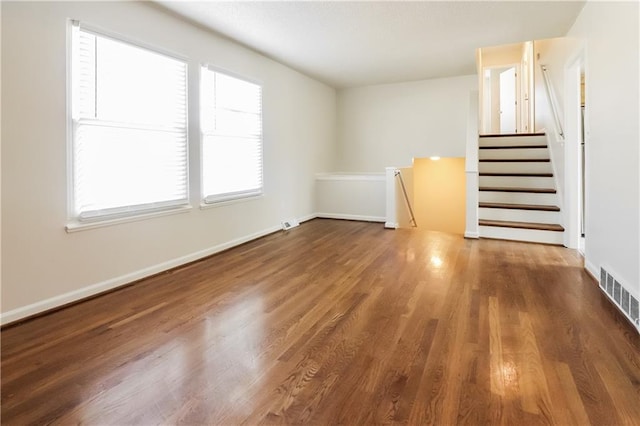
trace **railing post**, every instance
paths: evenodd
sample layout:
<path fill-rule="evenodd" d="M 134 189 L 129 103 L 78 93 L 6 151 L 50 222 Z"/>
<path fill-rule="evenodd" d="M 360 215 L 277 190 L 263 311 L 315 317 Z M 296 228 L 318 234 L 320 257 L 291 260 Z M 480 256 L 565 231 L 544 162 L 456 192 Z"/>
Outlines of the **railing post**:
<path fill-rule="evenodd" d="M 397 229 L 399 227 L 397 215 L 396 202 L 396 196 L 395 173 L 398 169 L 395 167 L 386 167 L 386 213 L 385 228 L 393 229 Z"/>
<path fill-rule="evenodd" d="M 466 193 L 465 238 L 479 238 L 478 214 L 479 190 L 478 159 L 478 95 L 478 91 L 471 91 L 469 97 L 469 106 L 467 124 L 465 173 L 466 177 Z"/>
<path fill-rule="evenodd" d="M 417 224 L 413 210 L 406 188 L 402 175 L 401 170 L 397 169 L 394 174 L 398 177 L 401 186 L 403 197 L 409 212 L 410 216 L 410 223 L 415 227 L 417 227 Z"/>
<path fill-rule="evenodd" d="M 562 139 L 564 139 L 564 132 L 558 110 L 558 104 L 555 92 L 552 83 L 548 74 L 546 65 L 541 64 L 540 66 L 542 73 L 548 99 L 556 128 L 557 135 Z"/>

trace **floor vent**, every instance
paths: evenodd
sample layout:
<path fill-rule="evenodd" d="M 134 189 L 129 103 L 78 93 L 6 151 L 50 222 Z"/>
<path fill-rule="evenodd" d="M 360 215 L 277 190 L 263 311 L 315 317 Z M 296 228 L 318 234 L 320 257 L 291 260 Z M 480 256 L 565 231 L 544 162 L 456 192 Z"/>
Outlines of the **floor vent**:
<path fill-rule="evenodd" d="M 299 221 L 295 219 L 289 219 L 291 220 L 284 221 L 281 223 L 283 231 L 284 229 L 285 231 L 295 227 L 299 226 Z"/>
<path fill-rule="evenodd" d="M 603 268 L 601 266 L 600 275 L 600 280 L 599 285 L 602 291 L 608 295 L 610 299 L 614 302 L 623 313 L 627 316 L 640 332 L 640 321 L 639 302 L 622 284 Z"/>

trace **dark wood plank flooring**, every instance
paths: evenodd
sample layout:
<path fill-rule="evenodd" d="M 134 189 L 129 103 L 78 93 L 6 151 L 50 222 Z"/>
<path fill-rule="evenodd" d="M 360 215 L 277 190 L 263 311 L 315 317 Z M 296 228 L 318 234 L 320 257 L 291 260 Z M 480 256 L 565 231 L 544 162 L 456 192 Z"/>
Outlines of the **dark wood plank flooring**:
<path fill-rule="evenodd" d="M 490 240 L 465 240 L 455 235 L 417 230 L 384 230 L 380 224 L 316 219 L 290 231 L 277 233 L 122 289 L 2 330 L 2 425 L 46 424 L 138 425 L 155 424 L 289 424 L 346 425 L 392 423 L 416 425 L 491 424 L 520 425 L 640 425 L 640 338 L 633 328 L 620 317 L 584 270 L 576 252 L 559 247 Z"/>

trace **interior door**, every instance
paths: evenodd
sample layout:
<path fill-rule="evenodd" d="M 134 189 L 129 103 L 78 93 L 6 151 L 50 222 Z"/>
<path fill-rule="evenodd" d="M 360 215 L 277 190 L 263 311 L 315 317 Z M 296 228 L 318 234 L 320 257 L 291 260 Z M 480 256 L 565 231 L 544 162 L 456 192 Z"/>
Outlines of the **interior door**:
<path fill-rule="evenodd" d="M 500 73 L 499 79 L 500 81 L 500 133 L 504 134 L 511 133 L 516 133 L 516 68 L 512 67 Z"/>

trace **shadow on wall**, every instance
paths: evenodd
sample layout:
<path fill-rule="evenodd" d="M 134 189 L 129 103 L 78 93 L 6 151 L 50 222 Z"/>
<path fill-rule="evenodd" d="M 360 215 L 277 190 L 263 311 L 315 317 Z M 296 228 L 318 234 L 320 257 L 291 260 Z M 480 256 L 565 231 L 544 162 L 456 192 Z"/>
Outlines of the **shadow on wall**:
<path fill-rule="evenodd" d="M 413 169 L 414 211 L 419 228 L 463 235 L 465 231 L 465 158 L 442 158 L 438 160 L 433 160 L 429 158 L 414 158 Z"/>

